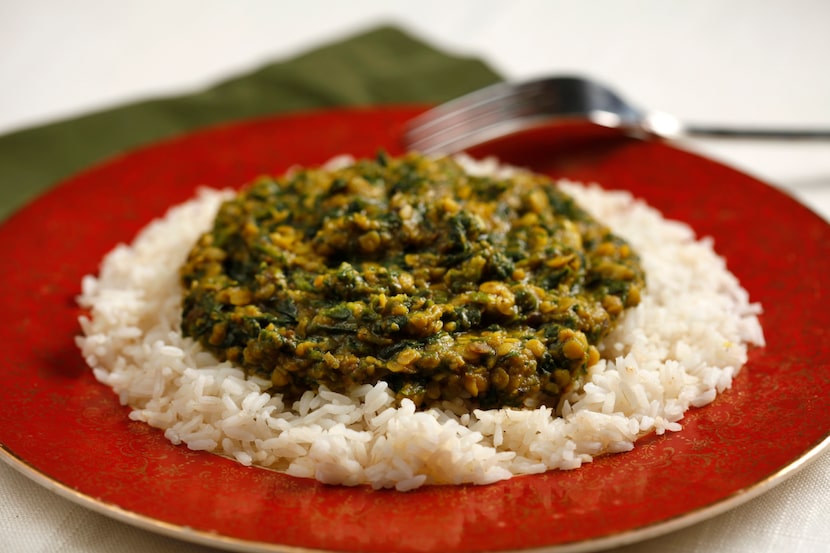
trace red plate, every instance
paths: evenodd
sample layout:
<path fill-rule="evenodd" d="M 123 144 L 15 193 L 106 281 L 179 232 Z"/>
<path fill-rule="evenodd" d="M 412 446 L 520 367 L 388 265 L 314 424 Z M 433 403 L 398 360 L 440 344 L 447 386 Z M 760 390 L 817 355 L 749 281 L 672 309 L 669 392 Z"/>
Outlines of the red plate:
<path fill-rule="evenodd" d="M 217 456 L 171 445 L 159 431 L 130 420 L 109 389 L 95 382 L 74 345 L 78 311 L 74 301 L 82 275 L 95 272 L 102 256 L 119 242 L 130 241 L 139 229 L 171 205 L 189 199 L 197 186 L 238 186 L 265 172 L 281 173 L 292 164 L 319 164 L 338 153 L 372 156 L 380 146 L 398 154 L 400 126 L 419 109 L 396 108 L 330 111 L 264 119 L 211 129 L 136 151 L 77 175 L 13 216 L 0 229 L 0 287 L 4 292 L 0 386 L 0 435 L 5 459 L 42 484 L 89 507 L 134 524 L 189 540 L 235 549 L 273 551 L 292 547 L 311 550 L 433 552 L 501 551 L 540 548 L 552 551 L 589 549 L 638 540 L 687 525 L 736 505 L 780 482 L 830 443 L 830 370 L 830 288 L 830 226 L 806 208 L 767 185 L 728 168 L 664 144 L 617 139 L 564 149 L 536 136 L 522 143 L 522 159 L 501 146 L 506 158 L 555 174 L 630 190 L 667 214 L 690 224 L 702 235 L 710 235 L 754 300 L 762 302 L 768 347 L 753 351 L 749 363 L 730 389 L 709 406 L 688 412 L 682 432 L 641 441 L 632 452 L 601 458 L 575 471 L 521 477 L 488 486 L 426 487 L 410 493 L 330 486 L 241 465 Z"/>

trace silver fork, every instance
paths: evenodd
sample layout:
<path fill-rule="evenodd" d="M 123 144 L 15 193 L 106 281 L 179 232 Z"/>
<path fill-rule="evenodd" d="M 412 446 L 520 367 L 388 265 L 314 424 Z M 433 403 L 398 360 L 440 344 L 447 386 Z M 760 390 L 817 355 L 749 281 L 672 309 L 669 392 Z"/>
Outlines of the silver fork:
<path fill-rule="evenodd" d="M 733 128 L 729 127 L 683 124 L 678 118 L 663 112 L 642 110 L 630 104 L 606 86 L 586 78 L 571 76 L 560 76 L 518 83 L 498 83 L 471 93 L 436 107 L 415 118 L 406 126 L 403 140 L 407 149 L 428 153 L 455 153 L 480 144 L 525 130 L 548 125 L 581 123 L 615 129 L 626 134 L 643 138 L 654 137 L 676 139 L 685 136 L 697 136 L 772 139 L 830 139 L 830 129 Z"/>

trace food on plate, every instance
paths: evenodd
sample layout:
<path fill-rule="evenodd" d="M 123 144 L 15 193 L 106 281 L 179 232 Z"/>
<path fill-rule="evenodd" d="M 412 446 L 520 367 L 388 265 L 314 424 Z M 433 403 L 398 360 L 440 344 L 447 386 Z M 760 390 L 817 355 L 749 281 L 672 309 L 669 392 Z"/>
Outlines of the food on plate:
<path fill-rule="evenodd" d="M 752 345 L 764 345 L 759 309 L 715 251 L 712 239 L 698 239 L 687 225 L 670 220 L 626 192 L 546 178 L 488 160 L 426 158 L 412 154 L 401 159 L 335 160 L 322 169 L 297 169 L 280 178 L 263 178 L 237 193 L 207 189 L 144 228 L 131 244 L 120 245 L 105 257 L 98 275 L 84 277 L 80 302 L 87 309 L 78 343 L 96 377 L 115 391 L 133 419 L 161 429 L 171 442 L 326 483 L 412 489 L 426 484 L 489 483 L 516 475 L 575 468 L 599 455 L 628 451 L 643 434 L 680 430 L 685 411 L 708 403 L 732 384 Z"/>
<path fill-rule="evenodd" d="M 386 381 L 398 400 L 410 399 L 419 407 L 461 399 L 468 409 L 481 408 L 556 406 L 562 394 L 570 389 L 600 357 L 596 348 L 625 308 L 638 304 L 645 279 L 633 249 L 541 175 L 521 171 L 508 175 L 471 175 L 453 158 L 431 158 L 413 154 L 394 159 L 382 154 L 341 167 L 297 170 L 280 178 L 262 177 L 222 205 L 210 230 L 200 236 L 181 272 L 185 291 L 182 330 L 218 357 L 272 382 L 271 390 L 290 402 L 320 387 L 343 394 L 357 386 Z"/>

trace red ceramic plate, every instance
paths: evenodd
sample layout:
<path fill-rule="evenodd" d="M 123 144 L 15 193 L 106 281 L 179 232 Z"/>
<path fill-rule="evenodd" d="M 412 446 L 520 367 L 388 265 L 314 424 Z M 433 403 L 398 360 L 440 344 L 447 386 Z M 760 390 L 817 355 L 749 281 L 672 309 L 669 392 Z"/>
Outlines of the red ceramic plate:
<path fill-rule="evenodd" d="M 830 370 L 830 288 L 830 225 L 788 197 L 753 178 L 665 144 L 616 139 L 567 142 L 568 148 L 546 136 L 492 146 L 508 160 L 561 176 L 600 182 L 606 187 L 628 189 L 672 217 L 689 223 L 702 235 L 709 235 L 754 299 L 763 303 L 768 346 L 755 350 L 732 387 L 711 405 L 687 413 L 683 432 L 641 440 L 632 452 L 601 458 L 577 470 L 522 477 L 488 486 L 427 487 L 409 493 L 329 486 L 239 464 L 214 455 L 171 445 L 159 431 L 129 420 L 111 391 L 95 381 L 74 347 L 78 310 L 74 302 L 82 275 L 96 271 L 101 257 L 119 242 L 129 241 L 148 221 L 191 196 L 197 186 L 237 186 L 265 172 L 280 173 L 293 164 L 319 164 L 338 153 L 372 156 L 380 146 L 396 154 L 401 125 L 419 110 L 396 108 L 330 111 L 264 119 L 211 129 L 136 151 L 75 176 L 10 218 L 0 229 L 0 287 L 3 291 L 4 322 L 0 330 L 0 438 L 4 458 L 44 485 L 87 506 L 131 523 L 189 540 L 237 550 L 456 552 L 542 549 L 546 551 L 586 550 L 650 537 L 714 515 L 771 487 L 818 454 L 830 441 Z"/>

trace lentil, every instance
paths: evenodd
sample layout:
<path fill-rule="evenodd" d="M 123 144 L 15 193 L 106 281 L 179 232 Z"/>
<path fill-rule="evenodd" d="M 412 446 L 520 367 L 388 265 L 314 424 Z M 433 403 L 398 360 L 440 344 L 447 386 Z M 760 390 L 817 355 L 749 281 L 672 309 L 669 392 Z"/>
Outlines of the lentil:
<path fill-rule="evenodd" d="M 546 177 L 523 171 L 508 177 L 471 176 L 452 158 L 429 158 L 413 153 L 394 159 L 382 153 L 337 170 L 301 169 L 280 178 L 261 177 L 222 205 L 211 230 L 198 239 L 180 273 L 184 289 L 182 331 L 219 357 L 271 381 L 273 393 L 284 393 L 289 400 L 322 386 L 343 392 L 355 385 L 387 380 L 399 399 L 408 398 L 421 407 L 459 398 L 471 408 L 556 406 L 562 394 L 576 383 L 599 357 L 595 344 L 610 331 L 623 309 L 637 304 L 646 279 L 636 254 L 628 244 L 590 216 Z"/>

